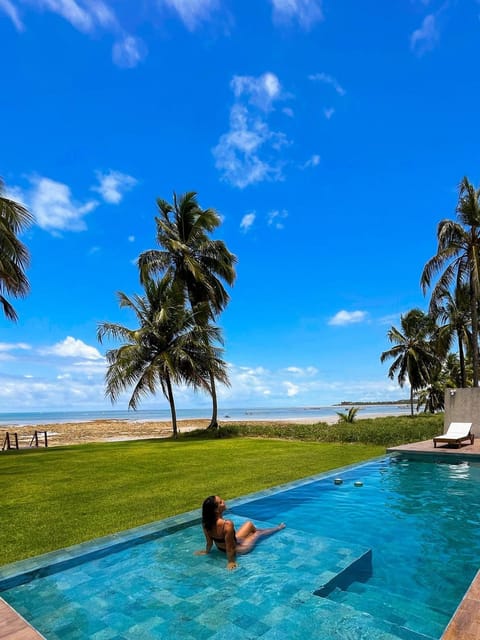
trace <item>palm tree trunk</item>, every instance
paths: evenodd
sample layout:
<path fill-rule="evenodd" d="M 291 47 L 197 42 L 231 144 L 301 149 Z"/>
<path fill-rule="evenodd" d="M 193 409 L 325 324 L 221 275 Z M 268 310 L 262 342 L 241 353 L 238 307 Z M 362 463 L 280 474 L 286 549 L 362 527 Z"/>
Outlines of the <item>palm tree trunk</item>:
<path fill-rule="evenodd" d="M 174 439 L 177 439 L 178 435 L 177 423 L 175 403 L 174 400 L 173 391 L 169 375 L 167 375 L 166 380 L 167 389 L 168 395 L 168 399 L 170 406 L 172 421 L 173 435 Z"/>
<path fill-rule="evenodd" d="M 218 409 L 216 389 L 215 380 L 214 376 L 212 372 L 210 372 L 210 388 L 212 400 L 212 416 L 211 421 L 207 429 L 214 430 L 219 430 L 218 417 Z"/>
<path fill-rule="evenodd" d="M 479 296 L 478 293 L 478 287 L 475 279 L 472 275 L 471 280 L 471 309 L 472 331 L 472 356 L 473 378 L 473 387 L 478 387 L 479 377 L 479 360 L 478 337 L 478 315 L 477 308 Z"/>
<path fill-rule="evenodd" d="M 461 387 L 465 388 L 466 386 L 465 358 L 462 337 L 460 331 L 457 331 L 458 348 L 459 354 L 460 371 L 460 375 Z"/>
<path fill-rule="evenodd" d="M 414 395 L 413 387 L 411 385 L 410 387 L 410 399 L 411 413 L 411 417 L 415 416 L 414 415 L 413 403 Z"/>

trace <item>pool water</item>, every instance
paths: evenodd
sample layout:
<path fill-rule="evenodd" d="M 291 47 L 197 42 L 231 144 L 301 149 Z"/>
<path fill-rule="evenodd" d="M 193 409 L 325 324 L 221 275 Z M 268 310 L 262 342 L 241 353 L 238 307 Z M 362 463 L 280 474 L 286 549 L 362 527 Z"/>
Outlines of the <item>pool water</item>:
<path fill-rule="evenodd" d="M 239 557 L 239 568 L 233 572 L 225 571 L 226 556 L 215 550 L 208 556 L 195 556 L 193 552 L 204 547 L 198 511 L 104 539 L 0 569 L 0 595 L 49 640 L 68 639 L 118 640 L 175 638 L 189 640 L 314 638 L 320 640 L 438 640 L 480 565 L 480 464 L 460 460 L 432 462 L 400 457 L 387 457 L 229 502 L 229 516 L 238 527 L 247 517 L 264 527 L 284 521 L 288 527 L 258 545 L 252 554 Z"/>

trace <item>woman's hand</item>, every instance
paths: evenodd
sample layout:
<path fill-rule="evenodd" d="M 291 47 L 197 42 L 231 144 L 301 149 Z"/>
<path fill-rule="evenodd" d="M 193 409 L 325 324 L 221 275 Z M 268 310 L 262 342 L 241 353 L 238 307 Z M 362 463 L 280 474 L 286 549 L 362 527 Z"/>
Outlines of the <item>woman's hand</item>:
<path fill-rule="evenodd" d="M 237 567 L 238 566 L 236 562 L 234 561 L 229 561 L 227 564 L 227 570 L 235 570 Z"/>

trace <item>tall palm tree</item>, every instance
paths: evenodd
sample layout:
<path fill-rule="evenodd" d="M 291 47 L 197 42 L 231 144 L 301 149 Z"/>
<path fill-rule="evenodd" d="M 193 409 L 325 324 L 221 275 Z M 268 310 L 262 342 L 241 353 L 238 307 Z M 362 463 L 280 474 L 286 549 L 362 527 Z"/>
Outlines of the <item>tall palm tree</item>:
<path fill-rule="evenodd" d="M 473 386 L 477 388 L 479 381 L 478 312 L 478 306 L 480 294 L 480 189 L 475 189 L 465 176 L 459 186 L 459 196 L 456 210 L 459 221 L 443 220 L 438 224 L 437 235 L 438 245 L 436 254 L 426 263 L 421 278 L 421 285 L 424 293 L 431 284 L 433 276 L 441 272 L 432 294 L 434 297 L 438 288 L 445 289 L 467 283 L 469 287 L 472 339 L 471 344 L 473 375 Z"/>
<path fill-rule="evenodd" d="M 144 283 L 145 296 L 136 295 L 131 298 L 119 291 L 118 295 L 120 308 L 130 308 L 136 315 L 140 327 L 131 330 L 119 324 L 104 322 L 99 325 L 97 336 L 101 344 L 105 337 L 123 340 L 124 344 L 118 348 L 109 350 L 106 355 L 109 365 L 106 376 L 106 394 L 114 402 L 124 390 L 133 386 L 133 390 L 128 406 L 132 409 L 136 409 L 141 398 L 148 394 L 155 394 L 159 386 L 170 405 L 173 433 L 176 439 L 178 432 L 173 386 L 182 383 L 198 388 L 209 389 L 207 372 L 214 371 L 218 379 L 228 384 L 225 364 L 220 356 L 221 350 L 211 345 L 219 340 L 219 329 L 211 325 L 198 325 L 194 315 L 205 311 L 186 309 L 183 304 L 183 295 L 165 280 L 158 281 L 150 280 Z"/>
<path fill-rule="evenodd" d="M 4 195 L 4 182 L 0 177 L 0 303 L 7 318 L 13 321 L 18 319 L 16 311 L 6 298 L 5 293 L 14 297 L 24 297 L 29 291 L 29 283 L 25 274 L 25 270 L 29 263 L 29 253 L 25 245 L 18 239 L 18 235 L 27 228 L 33 221 L 33 216 L 24 206 Z"/>
<path fill-rule="evenodd" d="M 438 358 L 434 353 L 430 339 L 434 333 L 435 327 L 432 318 L 418 309 L 413 309 L 400 317 L 401 331 L 393 325 L 386 335 L 395 346 L 382 353 L 380 358 L 382 363 L 389 359 L 394 358 L 387 375 L 393 380 L 398 373 L 398 382 L 402 389 L 408 378 L 410 386 L 410 394 L 411 416 L 414 412 L 413 405 L 414 393 L 428 384 L 431 369 L 438 364 Z"/>
<path fill-rule="evenodd" d="M 454 334 L 457 341 L 459 358 L 460 376 L 459 386 L 463 388 L 467 386 L 467 380 L 465 358 L 465 348 L 472 343 L 470 330 L 471 322 L 471 312 L 470 305 L 469 284 L 462 283 L 454 288 L 453 292 L 444 286 L 440 286 L 436 287 L 432 295 L 430 303 L 429 311 L 433 318 L 440 324 L 439 331 L 440 335 L 445 338 L 448 349 L 451 344 Z"/>
<path fill-rule="evenodd" d="M 208 236 L 222 223 L 218 214 L 214 209 L 200 209 L 195 192 L 188 192 L 178 198 L 173 193 L 173 205 L 162 199 L 156 200 L 159 214 L 156 218 L 157 234 L 157 242 L 161 249 L 155 249 L 143 252 L 138 259 L 141 282 L 154 276 L 160 274 L 171 283 L 175 282 L 183 290 L 186 300 L 192 309 L 203 303 L 207 303 L 209 312 L 205 315 L 197 314 L 197 321 L 205 323 L 214 319 L 225 307 L 230 299 L 223 283 L 233 285 L 236 275 L 235 270 L 236 256 L 229 251 L 223 241 L 213 240 Z M 215 376 L 213 370 L 210 374 L 209 392 L 212 398 L 212 416 L 209 428 L 218 428 L 218 412 Z"/>

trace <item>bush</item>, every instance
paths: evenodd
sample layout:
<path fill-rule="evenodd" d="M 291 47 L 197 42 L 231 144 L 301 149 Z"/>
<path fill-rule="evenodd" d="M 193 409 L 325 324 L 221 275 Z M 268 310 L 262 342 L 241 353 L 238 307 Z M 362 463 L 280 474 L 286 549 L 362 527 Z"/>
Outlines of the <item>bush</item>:
<path fill-rule="evenodd" d="M 360 419 L 353 423 L 344 422 L 336 424 L 329 424 L 321 422 L 313 424 L 275 423 L 247 422 L 229 423 L 221 427 L 218 432 L 208 432 L 204 430 L 198 430 L 184 435 L 185 438 L 210 438 L 255 437 L 289 439 L 307 441 L 372 444 L 389 447 L 412 442 L 416 442 L 430 439 L 443 432 L 443 414 L 421 414 L 412 417 L 408 416 L 394 416 Z"/>

